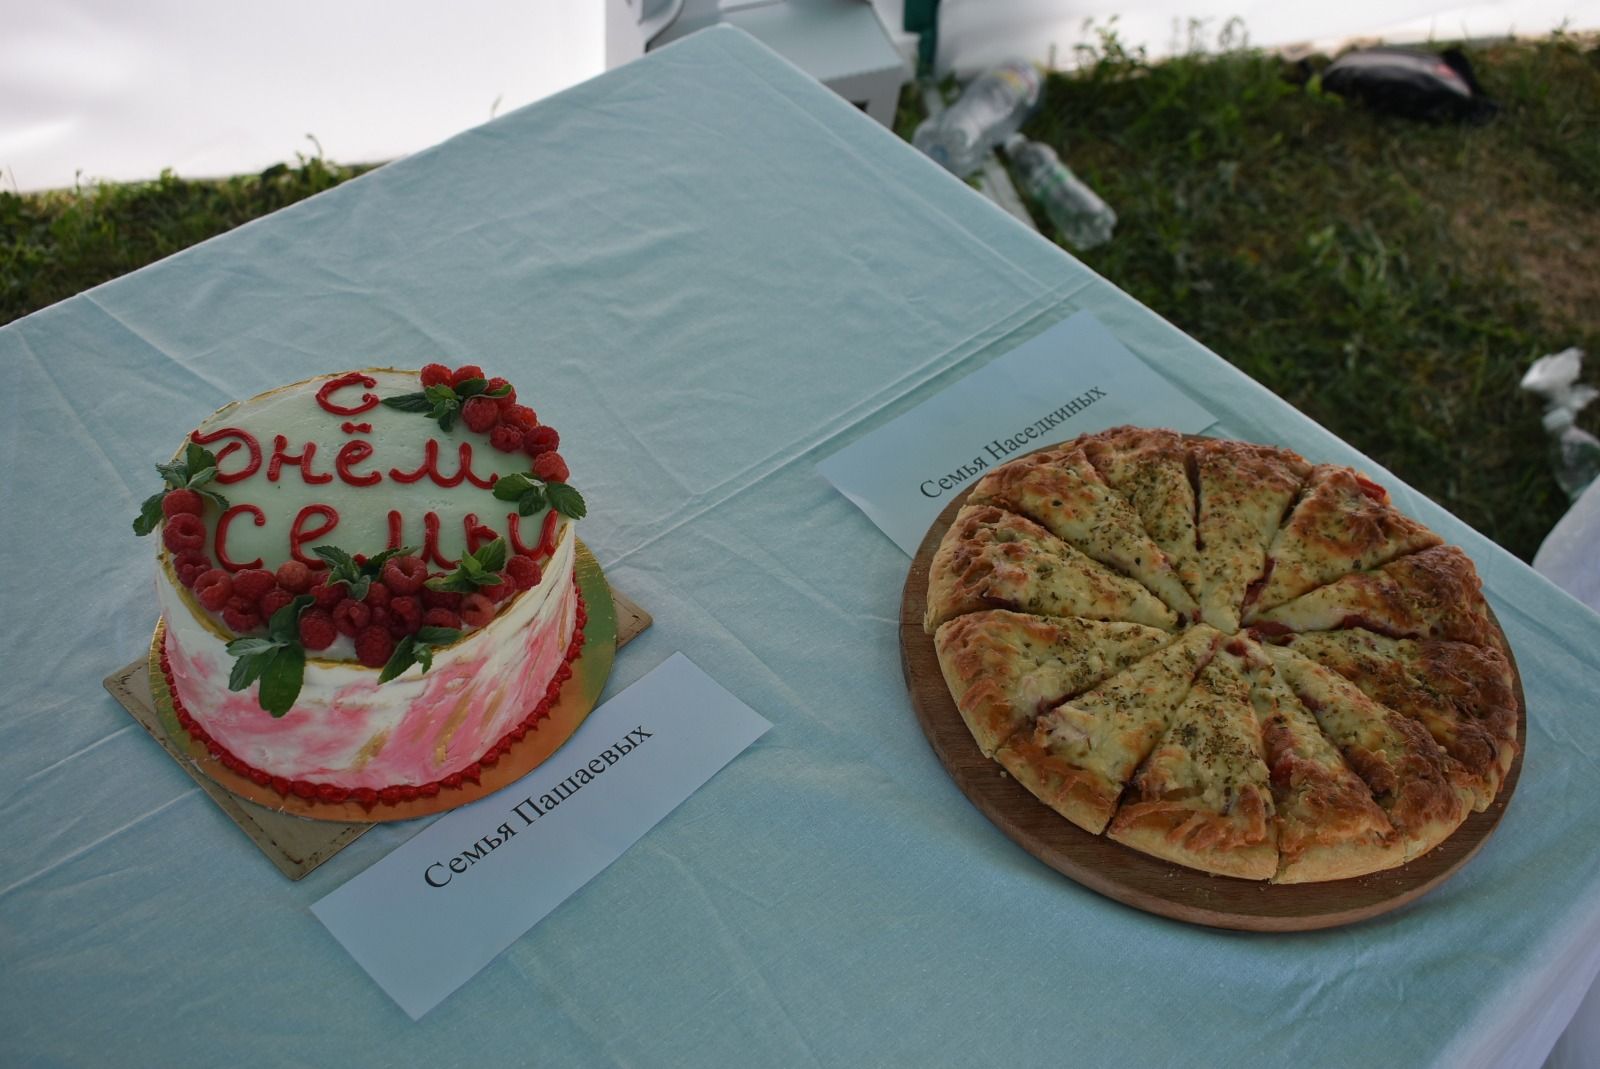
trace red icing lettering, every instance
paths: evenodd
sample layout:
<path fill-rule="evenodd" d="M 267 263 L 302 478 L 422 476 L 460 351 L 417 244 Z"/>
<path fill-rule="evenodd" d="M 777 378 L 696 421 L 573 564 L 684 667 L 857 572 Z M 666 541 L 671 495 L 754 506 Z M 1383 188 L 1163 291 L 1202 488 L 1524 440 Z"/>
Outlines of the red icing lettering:
<path fill-rule="evenodd" d="M 336 415 L 357 415 L 379 405 L 379 400 L 373 393 L 363 393 L 359 406 L 338 405 L 331 396 L 339 390 L 351 386 L 361 386 L 369 389 L 376 386 L 376 379 L 360 372 L 353 372 L 330 380 L 319 389 L 316 396 L 317 403 L 325 410 Z"/>
<path fill-rule="evenodd" d="M 366 422 L 360 423 L 355 423 L 346 421 L 341 426 L 341 430 L 345 433 L 349 434 L 358 433 L 372 433 L 372 425 Z"/>
<path fill-rule="evenodd" d="M 191 440 L 203 446 L 228 438 L 234 439 L 215 454 L 219 470 L 214 480 L 220 484 L 230 484 L 249 477 L 259 470 L 262 460 L 262 450 L 257 440 L 249 433 L 238 428 L 227 427 L 202 435 L 198 430 L 192 433 Z M 223 461 L 242 447 L 248 450 L 249 461 L 243 468 L 233 472 L 223 472 Z"/>
<path fill-rule="evenodd" d="M 233 573 L 245 569 L 261 568 L 262 564 L 261 557 L 249 562 L 236 562 L 227 555 L 227 534 L 233 520 L 240 514 L 248 513 L 252 515 L 255 527 L 265 526 L 265 517 L 262 509 L 252 504 L 233 505 L 223 512 L 217 522 L 215 542 L 215 554 L 223 568 Z"/>
<path fill-rule="evenodd" d="M 515 512 L 507 514 L 508 540 L 512 552 L 520 555 L 531 556 L 535 555 L 538 549 L 537 545 L 531 547 L 524 544 L 520 537 L 520 515 Z"/>
<path fill-rule="evenodd" d="M 370 443 L 362 440 L 354 440 L 345 443 L 340 449 L 336 457 L 335 467 L 340 479 L 346 483 L 355 486 L 371 486 L 381 481 L 381 474 L 374 472 L 359 475 L 351 472 L 352 467 L 370 457 L 374 451 Z"/>
<path fill-rule="evenodd" d="M 494 485 L 495 476 L 491 475 L 488 479 L 481 478 L 471 469 L 472 445 L 463 441 L 458 448 L 458 472 L 453 476 L 445 478 L 439 470 L 439 442 L 430 438 L 425 445 L 425 455 L 423 464 L 410 473 L 397 468 L 390 469 L 390 478 L 398 482 L 409 484 L 419 481 L 426 475 L 439 486 L 452 487 L 460 485 L 464 480 L 479 488 L 488 489 Z"/>
<path fill-rule="evenodd" d="M 274 450 L 268 464 L 267 480 L 275 482 L 280 479 L 281 469 L 285 463 L 293 464 L 299 467 L 304 482 L 308 484 L 323 484 L 333 481 L 333 475 L 328 473 L 315 473 L 310 469 L 316 450 L 316 443 L 307 443 L 301 454 L 291 454 L 287 452 L 288 440 L 284 435 L 276 435 L 274 439 Z"/>
<path fill-rule="evenodd" d="M 446 569 L 453 569 L 458 562 L 442 558 L 439 547 L 440 519 L 436 513 L 430 511 L 424 514 L 424 542 L 421 555 L 424 560 Z"/>
<path fill-rule="evenodd" d="M 553 557 L 556 547 L 556 532 L 559 519 L 558 513 L 553 508 L 546 513 L 541 530 L 540 543 L 538 549 L 539 555 Z"/>
<path fill-rule="evenodd" d="M 402 515 L 396 510 L 390 510 L 387 514 L 388 538 L 385 549 L 397 549 L 402 548 L 403 544 L 402 538 L 403 532 Z"/>
<path fill-rule="evenodd" d="M 474 553 L 483 545 L 493 541 L 499 536 L 494 530 L 479 522 L 478 518 L 475 514 L 469 513 L 464 516 L 463 523 L 465 533 L 467 552 Z"/>
<path fill-rule="evenodd" d="M 313 504 L 303 507 L 296 516 L 290 532 L 290 553 L 292 558 L 314 569 L 326 569 L 326 564 L 320 558 L 308 557 L 300 552 L 300 547 L 309 542 L 325 537 L 338 525 L 339 519 L 337 511 L 331 506 L 324 504 Z M 312 516 L 321 516 L 325 521 L 323 525 L 313 530 L 305 530 L 304 526 Z"/>

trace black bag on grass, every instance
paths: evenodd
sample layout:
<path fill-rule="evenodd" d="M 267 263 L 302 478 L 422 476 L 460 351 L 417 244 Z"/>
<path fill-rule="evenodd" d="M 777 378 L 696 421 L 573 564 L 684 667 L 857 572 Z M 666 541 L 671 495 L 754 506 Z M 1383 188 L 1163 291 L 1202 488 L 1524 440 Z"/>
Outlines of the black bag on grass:
<path fill-rule="evenodd" d="M 1338 58 L 1322 74 L 1322 88 L 1344 97 L 1357 100 L 1376 110 L 1412 118 L 1436 121 L 1444 120 L 1487 121 L 1499 106 L 1485 97 L 1464 54 L 1452 48 L 1439 55 L 1424 51 L 1398 48 L 1381 48 L 1352 52 Z"/>

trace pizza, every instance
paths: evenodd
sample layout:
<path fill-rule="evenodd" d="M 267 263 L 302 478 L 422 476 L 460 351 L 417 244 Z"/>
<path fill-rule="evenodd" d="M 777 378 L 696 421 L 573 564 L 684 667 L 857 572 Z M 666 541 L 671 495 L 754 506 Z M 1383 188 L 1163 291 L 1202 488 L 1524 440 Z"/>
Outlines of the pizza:
<path fill-rule="evenodd" d="M 1351 468 L 1310 462 L 1285 448 L 1180 435 L 1169 430 L 1118 427 L 1031 454 L 984 474 L 942 538 L 929 564 L 925 624 L 956 708 L 983 753 L 1063 820 L 1147 855 L 1217 875 L 1287 884 L 1344 879 L 1392 868 L 1427 853 L 1500 795 L 1518 754 L 1520 710 L 1514 669 L 1469 557 L 1396 507 L 1383 487 Z"/>

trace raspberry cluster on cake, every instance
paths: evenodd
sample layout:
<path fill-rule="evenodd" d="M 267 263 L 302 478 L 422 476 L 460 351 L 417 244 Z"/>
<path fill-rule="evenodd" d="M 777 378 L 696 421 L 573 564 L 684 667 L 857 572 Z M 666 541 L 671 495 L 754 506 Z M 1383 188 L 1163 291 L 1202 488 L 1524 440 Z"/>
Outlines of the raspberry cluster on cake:
<path fill-rule="evenodd" d="M 575 523 L 586 511 L 559 451 L 560 439 L 502 378 L 487 378 L 479 367 L 432 364 L 419 371 L 371 369 L 319 376 L 225 406 L 200 424 L 171 463 L 156 466 L 167 486 L 144 503 L 135 531 L 161 531 L 157 591 L 165 628 L 160 661 L 180 723 L 226 766 L 262 786 L 323 801 L 374 804 L 409 800 L 472 781 L 549 711 L 583 644 L 584 606 L 574 577 Z"/>

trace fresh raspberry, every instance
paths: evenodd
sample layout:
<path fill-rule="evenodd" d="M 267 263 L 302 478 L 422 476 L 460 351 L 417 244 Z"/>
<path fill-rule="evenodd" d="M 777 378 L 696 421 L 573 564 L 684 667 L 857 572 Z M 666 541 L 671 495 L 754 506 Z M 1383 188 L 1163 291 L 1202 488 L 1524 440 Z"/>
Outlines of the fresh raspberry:
<path fill-rule="evenodd" d="M 199 516 L 191 513 L 180 513 L 166 519 L 163 530 L 163 541 L 166 547 L 175 553 L 187 550 L 198 550 L 204 547 L 207 533 L 205 524 Z"/>
<path fill-rule="evenodd" d="M 374 581 L 369 584 L 364 602 L 372 608 L 386 607 L 390 602 L 392 595 L 391 589 L 384 583 L 380 581 Z"/>
<path fill-rule="evenodd" d="M 392 626 L 400 628 L 403 634 L 413 634 L 422 626 L 424 611 L 420 599 L 414 596 L 396 596 L 390 602 L 388 608 L 392 621 Z"/>
<path fill-rule="evenodd" d="M 381 628 L 391 633 L 397 638 L 403 637 L 404 631 L 395 627 L 395 618 L 391 616 L 387 607 L 369 607 L 370 613 L 367 627 Z"/>
<path fill-rule="evenodd" d="M 501 417 L 502 422 L 515 426 L 526 432 L 533 429 L 539 425 L 536 414 L 531 408 L 520 404 L 514 404 L 509 406 L 502 412 Z"/>
<path fill-rule="evenodd" d="M 396 641 L 386 629 L 369 625 L 355 636 L 356 655 L 359 662 L 366 667 L 375 668 L 382 668 L 393 653 Z"/>
<path fill-rule="evenodd" d="M 304 594 L 310 589 L 313 577 L 310 567 L 297 560 L 289 560 L 280 565 L 275 574 L 278 585 L 292 594 Z"/>
<path fill-rule="evenodd" d="M 424 388 L 436 385 L 447 385 L 452 383 L 452 372 L 450 368 L 440 363 L 430 363 L 422 368 L 420 374 L 421 383 Z"/>
<path fill-rule="evenodd" d="M 308 592 L 316 598 L 316 607 L 330 612 L 348 595 L 348 589 L 343 583 L 330 583 L 330 574 L 323 573 L 315 579 Z"/>
<path fill-rule="evenodd" d="M 231 577 L 224 570 L 213 568 L 196 577 L 193 587 L 196 597 L 206 609 L 219 613 L 233 595 L 233 583 Z"/>
<path fill-rule="evenodd" d="M 479 433 L 487 433 L 495 426 L 500 417 L 500 410 L 494 399 L 479 395 L 469 398 L 462 407 L 462 420 L 470 430 Z"/>
<path fill-rule="evenodd" d="M 302 646 L 308 651 L 318 651 L 326 649 L 335 642 L 338 634 L 331 614 L 325 610 L 309 606 L 299 617 L 299 632 Z"/>
<path fill-rule="evenodd" d="M 355 637 L 370 624 L 372 611 L 365 603 L 346 597 L 333 609 L 332 618 L 338 631 L 351 637 Z"/>
<path fill-rule="evenodd" d="M 464 626 L 461 616 L 457 613 L 445 608 L 430 608 L 424 614 L 422 620 L 422 626 L 456 629 L 460 629 Z"/>
<path fill-rule="evenodd" d="M 223 620 L 226 626 L 236 633 L 244 633 L 258 629 L 264 625 L 254 601 L 236 595 L 227 601 L 222 611 Z"/>
<path fill-rule="evenodd" d="M 563 458 L 557 452 L 545 452 L 534 458 L 532 469 L 537 477 L 547 482 L 566 482 L 570 475 L 569 469 Z"/>
<path fill-rule="evenodd" d="M 530 589 L 538 584 L 542 576 L 542 572 L 538 564 L 531 557 L 514 555 L 507 562 L 505 574 L 509 576 L 519 590 Z"/>
<path fill-rule="evenodd" d="M 484 392 L 488 394 L 503 388 L 508 389 L 504 395 L 491 398 L 502 411 L 516 403 L 516 390 L 506 379 L 497 376 L 489 379 Z"/>
<path fill-rule="evenodd" d="M 473 593 L 465 596 L 460 609 L 460 615 L 464 623 L 469 627 L 485 627 L 496 615 L 496 606 L 492 600 L 481 593 Z"/>
<path fill-rule="evenodd" d="M 385 562 L 382 571 L 382 579 L 392 595 L 410 595 L 418 592 L 428 577 L 427 565 L 420 558 L 413 556 L 394 557 Z"/>
<path fill-rule="evenodd" d="M 276 586 L 276 578 L 273 573 L 262 569 L 245 569 L 236 573 L 233 578 L 236 595 L 251 601 L 258 601 L 268 592 Z"/>
<path fill-rule="evenodd" d="M 496 424 L 490 431 L 490 443 L 497 450 L 509 453 L 518 452 L 523 448 L 524 434 L 521 428 L 503 421 Z"/>
<path fill-rule="evenodd" d="M 559 446 L 559 434 L 553 427 L 545 426 L 539 426 L 525 432 L 522 445 L 523 451 L 531 456 L 535 456 L 556 450 Z"/>
<path fill-rule="evenodd" d="M 498 573 L 502 582 L 479 588 L 479 593 L 484 594 L 497 603 L 505 601 L 520 591 L 515 581 L 507 572 Z"/>
<path fill-rule="evenodd" d="M 187 587 L 193 587 L 199 576 L 216 566 L 206 554 L 197 550 L 187 550 L 176 554 L 173 559 L 173 567 L 181 583 Z"/>
<path fill-rule="evenodd" d="M 275 586 L 259 599 L 258 606 L 263 619 L 268 620 L 280 609 L 294 601 L 294 595 L 280 586 Z"/>
<path fill-rule="evenodd" d="M 453 612 L 459 610 L 463 597 L 461 593 L 453 591 L 439 591 L 424 587 L 420 593 L 421 599 L 425 609 L 444 608 Z"/>
<path fill-rule="evenodd" d="M 168 519 L 181 514 L 203 515 L 204 499 L 196 491 L 184 488 L 168 490 L 164 495 L 161 502 L 164 517 Z"/>
<path fill-rule="evenodd" d="M 481 379 L 485 377 L 481 367 L 469 364 L 458 367 L 452 374 L 450 382 L 453 387 L 458 387 L 463 383 L 472 379 Z"/>

